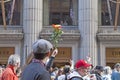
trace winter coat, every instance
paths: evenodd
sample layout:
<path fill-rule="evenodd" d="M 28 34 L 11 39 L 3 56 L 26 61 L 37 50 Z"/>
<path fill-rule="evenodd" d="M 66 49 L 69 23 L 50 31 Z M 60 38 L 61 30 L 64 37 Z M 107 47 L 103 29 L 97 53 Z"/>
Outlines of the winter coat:
<path fill-rule="evenodd" d="M 82 76 L 80 76 L 80 74 L 76 71 L 74 71 L 68 75 L 67 78 L 69 80 L 83 80 Z"/>

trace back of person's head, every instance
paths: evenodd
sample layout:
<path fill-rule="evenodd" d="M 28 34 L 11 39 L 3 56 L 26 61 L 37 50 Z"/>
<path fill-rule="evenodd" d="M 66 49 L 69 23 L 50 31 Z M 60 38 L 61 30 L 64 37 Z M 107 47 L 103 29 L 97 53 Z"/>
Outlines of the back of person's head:
<path fill-rule="evenodd" d="M 99 73 L 100 74 L 104 72 L 104 67 L 100 65 L 97 65 L 95 68 L 95 73 Z"/>
<path fill-rule="evenodd" d="M 65 66 L 63 69 L 63 73 L 65 74 L 70 72 L 70 66 Z"/>
<path fill-rule="evenodd" d="M 104 67 L 100 65 L 97 65 L 95 68 L 95 69 L 100 71 L 104 71 Z"/>
<path fill-rule="evenodd" d="M 8 65 L 17 66 L 15 65 L 20 65 L 20 56 L 15 54 L 11 55 L 10 55 L 8 59 Z"/>
<path fill-rule="evenodd" d="M 54 67 L 53 70 L 54 71 L 58 71 L 60 69 L 58 67 Z"/>
<path fill-rule="evenodd" d="M 112 73 L 112 70 L 110 66 L 106 66 L 104 69 L 104 74 L 107 74 L 105 75 L 110 74 Z"/>
<path fill-rule="evenodd" d="M 114 66 L 114 69 L 119 72 L 120 72 L 120 63 L 116 63 Z"/>
<path fill-rule="evenodd" d="M 116 68 L 120 67 L 120 63 L 116 63 L 114 66 L 114 68 Z"/>
<path fill-rule="evenodd" d="M 69 62 L 66 62 L 65 65 L 69 66 L 73 65 Z"/>
<path fill-rule="evenodd" d="M 34 43 L 32 47 L 33 49 L 33 53 L 35 58 L 38 59 L 44 59 L 47 55 L 46 54 L 50 52 L 50 51 L 53 47 L 51 43 L 48 41 L 44 39 L 40 39 L 38 40 Z"/>

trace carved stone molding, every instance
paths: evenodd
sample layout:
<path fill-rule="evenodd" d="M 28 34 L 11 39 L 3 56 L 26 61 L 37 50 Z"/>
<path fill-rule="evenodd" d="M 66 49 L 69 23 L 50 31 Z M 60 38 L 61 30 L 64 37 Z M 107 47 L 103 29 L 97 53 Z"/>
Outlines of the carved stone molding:
<path fill-rule="evenodd" d="M 22 30 L 0 30 L 0 40 L 22 40 L 23 39 L 23 35 Z"/>
<path fill-rule="evenodd" d="M 98 40 L 103 41 L 107 41 L 105 40 L 111 41 L 120 40 L 120 33 L 98 33 L 97 36 Z"/>
<path fill-rule="evenodd" d="M 120 40 L 120 28 L 119 26 L 117 30 L 114 30 L 114 26 L 100 26 L 96 35 L 98 40 L 103 41 L 114 41 L 118 40 L 116 41 Z"/>
<path fill-rule="evenodd" d="M 63 33 L 64 32 L 61 37 L 62 41 L 61 39 L 61 43 L 63 41 L 79 41 L 80 39 L 80 33 L 78 29 L 71 29 L 73 30 L 70 29 L 66 30 L 68 29 L 63 29 Z M 41 38 L 48 39 L 49 40 L 51 35 L 53 31 L 52 29 L 47 28 L 43 28 L 42 33 L 41 31 L 39 37 Z"/>

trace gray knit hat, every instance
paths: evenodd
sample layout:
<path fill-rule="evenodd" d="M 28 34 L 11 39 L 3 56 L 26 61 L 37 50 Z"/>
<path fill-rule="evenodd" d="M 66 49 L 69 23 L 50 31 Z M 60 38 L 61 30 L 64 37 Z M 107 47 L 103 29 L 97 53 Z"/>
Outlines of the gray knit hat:
<path fill-rule="evenodd" d="M 33 49 L 33 53 L 36 54 L 36 53 L 39 54 L 37 53 L 41 54 L 49 52 L 53 47 L 51 43 L 48 41 L 44 39 L 39 39 L 41 40 L 38 40 L 34 43 L 32 47 Z"/>

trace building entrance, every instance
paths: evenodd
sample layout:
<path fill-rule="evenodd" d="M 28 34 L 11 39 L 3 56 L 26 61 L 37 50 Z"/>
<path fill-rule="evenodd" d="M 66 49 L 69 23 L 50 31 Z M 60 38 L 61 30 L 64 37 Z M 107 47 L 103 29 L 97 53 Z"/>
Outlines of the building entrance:
<path fill-rule="evenodd" d="M 65 65 L 65 64 L 69 64 L 70 62 L 71 57 L 72 53 L 72 48 L 70 47 L 59 47 L 58 49 L 58 53 L 56 57 L 55 58 L 54 65 L 53 63 L 54 66 L 52 67 L 61 67 Z"/>
<path fill-rule="evenodd" d="M 13 47 L 0 47 L 0 65 L 6 65 L 7 63 L 7 61 L 10 55 L 13 54 L 14 54 L 15 50 L 15 48 Z"/>
<path fill-rule="evenodd" d="M 106 48 L 106 65 L 111 67 L 112 69 L 116 63 L 120 63 L 120 48 Z"/>

